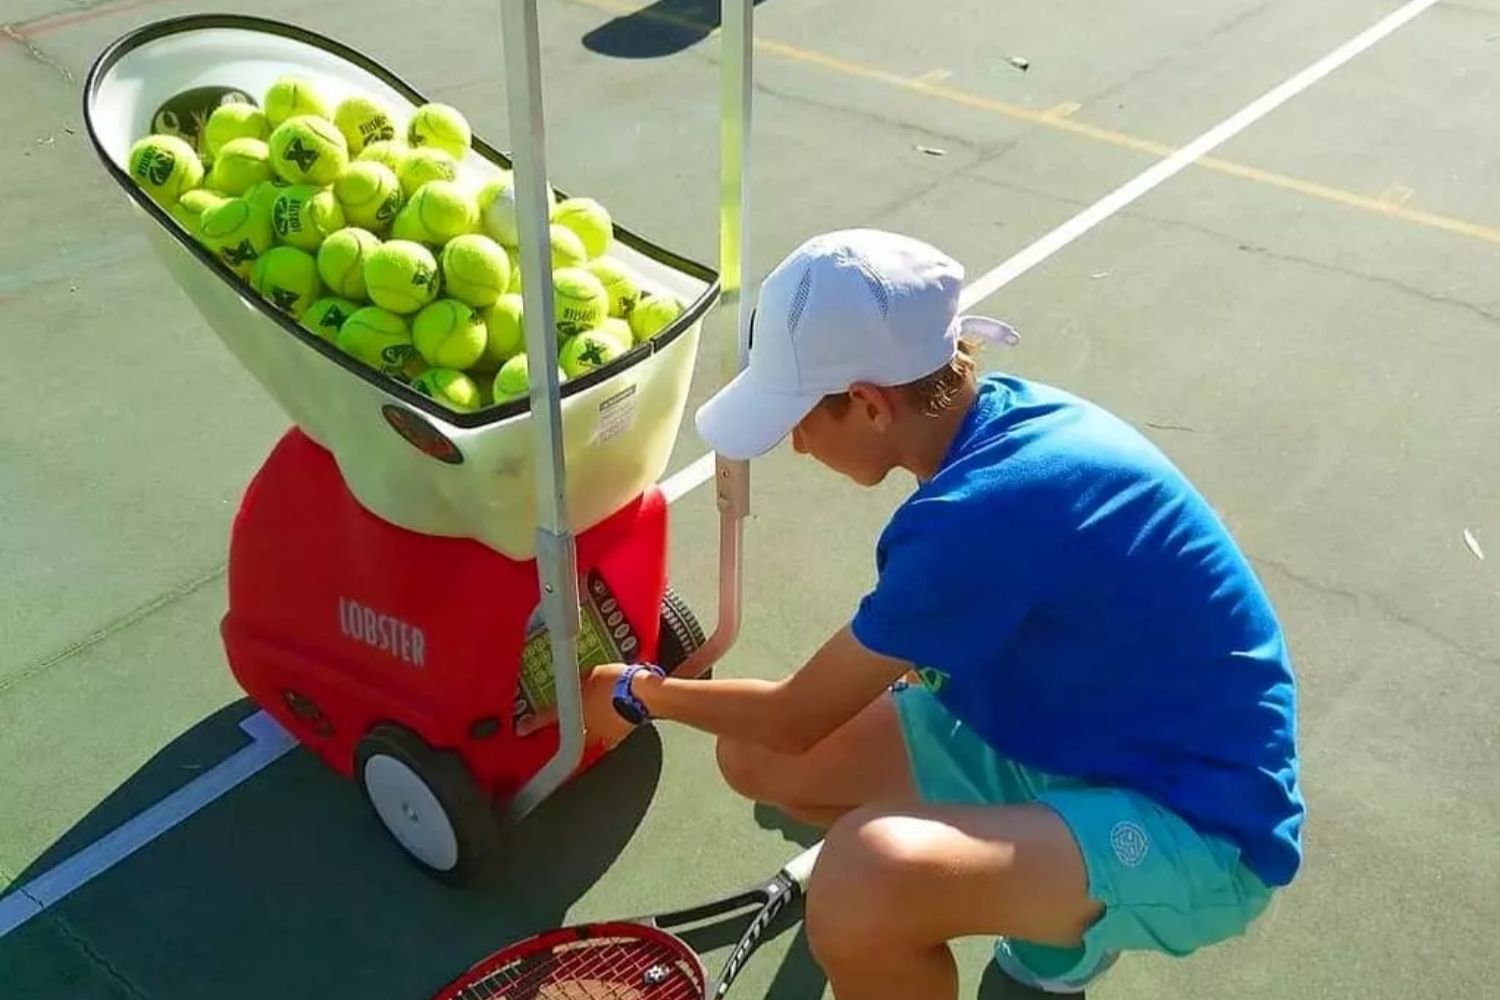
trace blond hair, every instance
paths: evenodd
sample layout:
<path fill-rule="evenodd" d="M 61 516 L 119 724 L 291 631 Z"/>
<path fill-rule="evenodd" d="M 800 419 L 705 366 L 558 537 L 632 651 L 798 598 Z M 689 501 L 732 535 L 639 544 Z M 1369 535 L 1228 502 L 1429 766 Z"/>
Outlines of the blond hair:
<path fill-rule="evenodd" d="M 914 381 L 892 387 L 912 409 L 926 417 L 935 417 L 949 410 L 957 404 L 964 389 L 974 381 L 977 369 L 976 357 L 978 344 L 965 338 L 958 342 L 958 352 L 942 367 Z M 848 391 L 824 396 L 822 403 L 836 417 L 841 417 L 851 403 Z"/>

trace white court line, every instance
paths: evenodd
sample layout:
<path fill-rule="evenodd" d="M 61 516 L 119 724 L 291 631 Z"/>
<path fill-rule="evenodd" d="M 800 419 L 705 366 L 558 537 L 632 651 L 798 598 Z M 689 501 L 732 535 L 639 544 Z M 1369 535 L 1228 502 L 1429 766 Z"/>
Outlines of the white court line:
<path fill-rule="evenodd" d="M 295 745 L 291 737 L 262 712 L 242 722 L 253 743 L 70 858 L 0 900 L 0 938 L 281 757 Z M 960 298 L 964 310 L 997 291 L 1291 99 L 1417 17 L 1439 0 L 1413 0 L 1155 165 L 968 285 Z M 715 457 L 709 452 L 659 484 L 671 502 L 705 483 L 714 473 Z"/>
<path fill-rule="evenodd" d="M 212 768 L 49 870 L 0 899 L 0 934 L 1 938 L 152 841 L 287 753 L 297 742 L 267 714 L 260 711 L 239 724 L 253 741 Z"/>

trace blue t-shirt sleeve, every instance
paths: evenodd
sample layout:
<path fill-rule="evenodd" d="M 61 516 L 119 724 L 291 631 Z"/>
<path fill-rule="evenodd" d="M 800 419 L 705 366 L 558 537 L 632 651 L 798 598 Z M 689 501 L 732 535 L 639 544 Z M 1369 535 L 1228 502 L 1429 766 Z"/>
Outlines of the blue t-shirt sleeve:
<path fill-rule="evenodd" d="M 1032 557 L 1036 532 L 1004 518 L 978 518 L 972 504 L 937 497 L 912 500 L 899 509 L 883 534 L 877 548 L 878 582 L 860 603 L 850 627 L 859 642 L 876 653 L 906 661 L 918 667 L 960 672 L 971 663 L 992 661 L 1051 584 L 1049 562 Z"/>

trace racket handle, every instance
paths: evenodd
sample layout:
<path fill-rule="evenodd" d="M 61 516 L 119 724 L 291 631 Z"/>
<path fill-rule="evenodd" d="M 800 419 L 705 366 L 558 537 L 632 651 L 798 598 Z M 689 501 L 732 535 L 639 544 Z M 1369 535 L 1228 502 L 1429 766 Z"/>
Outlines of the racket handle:
<path fill-rule="evenodd" d="M 787 863 L 782 871 L 786 874 L 800 890 L 805 890 L 813 872 L 818 857 L 823 845 L 821 841 Z"/>

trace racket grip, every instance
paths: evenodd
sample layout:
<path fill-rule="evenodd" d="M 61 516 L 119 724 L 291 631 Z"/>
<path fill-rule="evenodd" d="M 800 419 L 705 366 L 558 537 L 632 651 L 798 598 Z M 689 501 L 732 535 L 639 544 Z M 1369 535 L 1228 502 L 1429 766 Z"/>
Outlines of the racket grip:
<path fill-rule="evenodd" d="M 816 862 L 823 845 L 821 841 L 787 863 L 783 870 L 785 873 L 800 890 L 805 890 L 814 870 Z"/>

